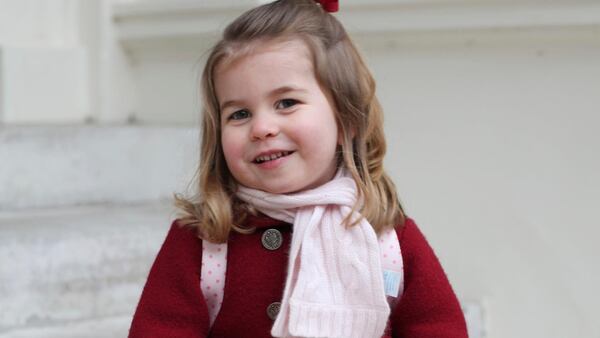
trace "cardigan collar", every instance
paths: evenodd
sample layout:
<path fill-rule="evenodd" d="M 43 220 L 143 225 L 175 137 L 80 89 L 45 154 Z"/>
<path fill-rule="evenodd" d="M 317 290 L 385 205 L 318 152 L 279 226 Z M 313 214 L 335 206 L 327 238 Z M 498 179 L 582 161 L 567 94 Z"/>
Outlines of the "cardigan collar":
<path fill-rule="evenodd" d="M 244 223 L 247 227 L 254 227 L 258 229 L 276 227 L 287 226 L 291 226 L 291 224 L 270 217 L 262 213 L 258 213 L 258 215 L 254 215 L 248 214 Z"/>

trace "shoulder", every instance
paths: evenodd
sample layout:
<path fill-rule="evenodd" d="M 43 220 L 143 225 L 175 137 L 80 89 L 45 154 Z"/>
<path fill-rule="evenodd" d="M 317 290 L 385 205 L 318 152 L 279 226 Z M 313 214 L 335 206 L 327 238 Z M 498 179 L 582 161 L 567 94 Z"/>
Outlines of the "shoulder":
<path fill-rule="evenodd" d="M 181 226 L 177 220 L 172 223 L 165 240 L 152 265 L 132 322 L 129 337 L 205 337 L 209 326 L 207 309 L 200 288 L 201 241 L 192 228 Z"/>
<path fill-rule="evenodd" d="M 201 253 L 202 247 L 202 240 L 198 237 L 195 229 L 189 226 L 182 225 L 178 220 L 174 220 L 172 223 L 156 259 L 181 259 L 188 258 L 195 261 L 201 259 L 199 253 Z"/>
<path fill-rule="evenodd" d="M 402 248 L 413 250 L 431 250 L 431 249 L 425 236 L 419 227 L 413 219 L 409 217 L 405 217 L 404 222 L 397 225 L 395 229 Z"/>
<path fill-rule="evenodd" d="M 403 222 L 399 222 L 395 227 L 396 232 L 400 241 L 406 240 L 407 238 L 409 239 L 414 236 L 423 236 L 417 225 L 413 219 L 405 215 Z"/>
<path fill-rule="evenodd" d="M 167 234 L 165 241 L 169 241 L 176 242 L 180 244 L 187 244 L 191 245 L 196 244 L 201 245 L 202 241 L 198 235 L 198 230 L 194 227 L 189 225 L 185 225 L 185 223 L 178 219 L 172 220 L 172 222 Z"/>
<path fill-rule="evenodd" d="M 403 260 L 408 269 L 405 268 L 405 273 L 411 271 L 415 265 L 422 269 L 426 269 L 430 267 L 437 270 L 437 269 L 441 268 L 438 259 L 423 233 L 412 218 L 408 217 L 405 217 L 404 222 L 396 226 L 396 232 L 400 243 Z"/>
<path fill-rule="evenodd" d="M 198 241 L 200 240 L 194 227 L 188 225 L 184 225 L 184 224 L 180 219 L 176 219 L 172 221 L 167 237 L 168 238 L 179 241 Z"/>
<path fill-rule="evenodd" d="M 415 221 L 411 218 L 406 216 L 404 219 L 404 222 L 397 224 L 395 229 L 403 251 L 406 249 L 409 251 L 413 250 L 421 250 L 426 249 L 429 245 L 425 237 L 417 225 Z"/>

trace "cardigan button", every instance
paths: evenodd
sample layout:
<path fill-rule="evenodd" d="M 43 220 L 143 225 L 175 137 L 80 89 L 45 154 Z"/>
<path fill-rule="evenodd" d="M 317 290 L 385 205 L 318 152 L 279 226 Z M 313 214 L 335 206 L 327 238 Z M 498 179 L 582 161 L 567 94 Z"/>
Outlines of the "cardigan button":
<path fill-rule="evenodd" d="M 267 229 L 263 234 L 261 239 L 263 247 L 269 250 L 276 250 L 281 247 L 282 243 L 283 243 L 283 239 L 282 235 L 280 231 L 276 229 Z"/>
<path fill-rule="evenodd" d="M 281 303 L 279 302 L 272 302 L 267 308 L 267 314 L 270 319 L 274 321 L 276 319 L 281 307 Z"/>

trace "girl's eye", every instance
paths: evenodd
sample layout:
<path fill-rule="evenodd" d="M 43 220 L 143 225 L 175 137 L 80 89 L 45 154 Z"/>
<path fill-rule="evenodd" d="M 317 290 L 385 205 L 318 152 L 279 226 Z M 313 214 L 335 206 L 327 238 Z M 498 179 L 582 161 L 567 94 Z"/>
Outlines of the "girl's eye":
<path fill-rule="evenodd" d="M 246 110 L 239 110 L 229 115 L 228 120 L 239 120 L 244 119 L 249 117 L 250 113 Z"/>
<path fill-rule="evenodd" d="M 285 109 L 293 106 L 297 104 L 299 102 L 293 99 L 283 99 L 278 102 L 276 108 L 279 109 Z"/>

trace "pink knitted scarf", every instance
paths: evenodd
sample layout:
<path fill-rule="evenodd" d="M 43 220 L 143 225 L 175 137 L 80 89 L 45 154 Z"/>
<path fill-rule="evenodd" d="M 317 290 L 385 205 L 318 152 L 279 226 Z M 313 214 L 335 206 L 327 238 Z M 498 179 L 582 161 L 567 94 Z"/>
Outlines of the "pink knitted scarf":
<path fill-rule="evenodd" d="M 385 294 L 377 235 L 371 225 L 364 218 L 355 226 L 347 228 L 343 223 L 344 218 L 351 213 L 357 194 L 355 182 L 340 170 L 332 180 L 318 188 L 287 195 L 275 194 L 240 186 L 237 196 L 268 216 L 293 224 L 293 232 L 288 264 L 288 268 L 281 309 L 270 334 L 276 337 L 379 337 L 383 335 L 390 310 Z M 361 215 L 354 214 L 353 220 Z"/>

